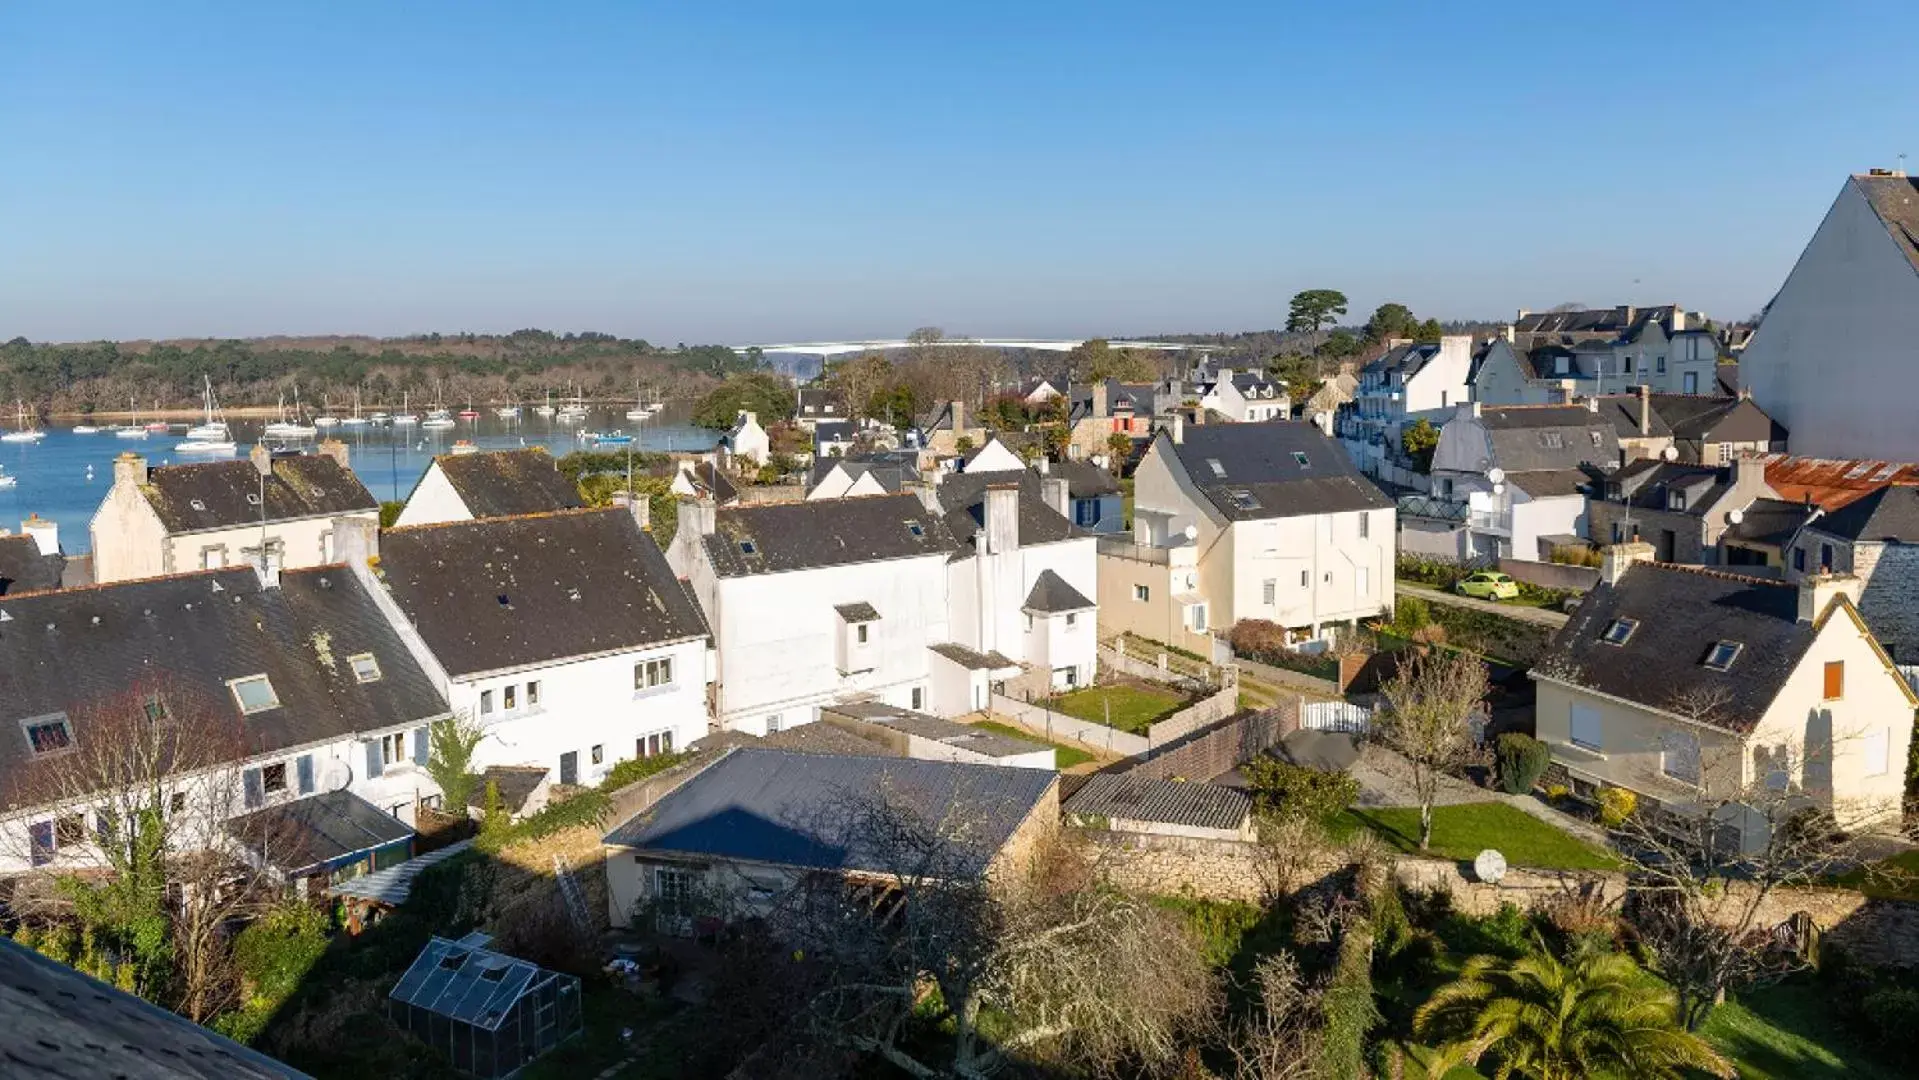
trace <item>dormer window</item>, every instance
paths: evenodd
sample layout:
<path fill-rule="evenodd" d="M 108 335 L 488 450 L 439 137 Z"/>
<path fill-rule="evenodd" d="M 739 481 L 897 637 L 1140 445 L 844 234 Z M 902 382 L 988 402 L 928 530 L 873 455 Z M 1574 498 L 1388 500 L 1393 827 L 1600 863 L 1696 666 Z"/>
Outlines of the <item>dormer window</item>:
<path fill-rule="evenodd" d="M 1683 511 L 1687 509 L 1687 498 L 1685 490 L 1673 488 L 1667 490 L 1667 509 L 1674 511 Z"/>
<path fill-rule="evenodd" d="M 1720 641 L 1713 645 L 1703 663 L 1708 668 L 1720 671 L 1728 671 L 1742 651 L 1743 646 L 1740 642 Z"/>
<path fill-rule="evenodd" d="M 66 714 L 51 714 L 44 716 L 22 720 L 22 727 L 29 747 L 35 755 L 55 754 L 73 748 L 74 740 Z"/>
<path fill-rule="evenodd" d="M 1601 433 L 1597 431 L 1592 431 L 1588 433 L 1591 444 L 1595 449 L 1601 447 L 1603 442 Z"/>
<path fill-rule="evenodd" d="M 1637 620 L 1623 618 L 1619 618 L 1612 621 L 1605 630 L 1602 639 L 1607 644 L 1618 646 L 1622 646 L 1628 641 L 1635 631 L 1638 625 Z"/>
<path fill-rule="evenodd" d="M 231 680 L 228 685 L 243 714 L 252 714 L 269 710 L 279 707 L 280 702 L 266 674 L 252 676 Z"/>

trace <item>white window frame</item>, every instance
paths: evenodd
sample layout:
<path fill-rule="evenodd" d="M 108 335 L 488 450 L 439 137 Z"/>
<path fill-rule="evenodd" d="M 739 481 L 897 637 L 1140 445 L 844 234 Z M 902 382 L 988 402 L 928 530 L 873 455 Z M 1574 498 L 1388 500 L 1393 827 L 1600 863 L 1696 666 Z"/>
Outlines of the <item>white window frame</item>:
<path fill-rule="evenodd" d="M 1603 753 L 1603 714 L 1595 707 L 1572 701 L 1569 705 L 1568 720 L 1568 740 L 1573 746 L 1596 753 Z M 1583 741 L 1581 737 L 1582 720 L 1590 724 L 1591 741 Z"/>
<path fill-rule="evenodd" d="M 1890 770 L 1890 729 L 1882 727 L 1864 734 L 1861 741 L 1863 766 L 1862 775 L 1869 777 L 1885 776 Z"/>
<path fill-rule="evenodd" d="M 362 684 L 376 682 L 384 676 L 376 658 L 370 652 L 348 656 L 349 665 L 357 681 Z"/>
<path fill-rule="evenodd" d="M 1139 602 L 1146 602 L 1150 601 L 1150 586 L 1143 584 L 1135 584 L 1133 587 L 1133 599 Z"/>
<path fill-rule="evenodd" d="M 639 694 L 651 693 L 674 686 L 674 666 L 672 657 L 666 656 L 637 661 L 634 665 L 634 693 Z"/>
<path fill-rule="evenodd" d="M 243 715 L 252 715 L 281 707 L 282 703 L 272 685 L 269 676 L 263 673 L 228 680 L 227 685 L 232 696 Z M 251 684 L 256 682 L 264 686 L 271 700 L 269 703 L 249 706 L 243 697 L 240 688 L 242 684 Z"/>
<path fill-rule="evenodd" d="M 379 736 L 383 768 L 392 768 L 412 763 L 406 752 L 406 733 L 402 731 Z"/>

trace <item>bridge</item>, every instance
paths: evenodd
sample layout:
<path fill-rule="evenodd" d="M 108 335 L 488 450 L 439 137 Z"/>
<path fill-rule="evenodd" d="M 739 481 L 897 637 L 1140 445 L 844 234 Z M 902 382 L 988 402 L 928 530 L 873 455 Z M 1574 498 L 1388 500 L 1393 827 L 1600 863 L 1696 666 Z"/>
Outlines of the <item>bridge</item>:
<path fill-rule="evenodd" d="M 765 355 L 817 356 L 823 359 L 842 355 L 905 349 L 911 347 L 984 347 L 1007 350 L 1027 350 L 1066 353 L 1083 344 L 1087 339 L 1025 339 L 945 338 L 932 342 L 915 342 L 903 339 L 769 344 L 754 346 L 733 346 L 736 352 L 744 353 L 750 348 L 757 348 Z M 1161 351 L 1210 351 L 1214 346 L 1183 343 L 1108 339 L 1112 347 Z"/>

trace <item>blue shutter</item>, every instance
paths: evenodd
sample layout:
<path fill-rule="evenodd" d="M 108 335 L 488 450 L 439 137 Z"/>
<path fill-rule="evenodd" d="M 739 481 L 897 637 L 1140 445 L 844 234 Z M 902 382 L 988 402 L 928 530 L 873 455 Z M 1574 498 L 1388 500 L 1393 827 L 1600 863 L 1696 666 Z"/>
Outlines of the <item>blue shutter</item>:
<path fill-rule="evenodd" d="M 30 863 L 34 866 L 45 865 L 52 860 L 54 848 L 54 824 L 50 821 L 32 823 L 29 827 L 30 841 Z"/>
<path fill-rule="evenodd" d="M 264 804 L 264 793 L 261 769 L 253 768 L 243 771 L 244 799 L 244 805 L 249 809 L 258 808 Z"/>
<path fill-rule="evenodd" d="M 430 751 L 430 727 L 423 726 L 415 729 L 412 736 L 413 742 L 413 759 L 416 764 L 424 766 L 428 763 Z"/>
<path fill-rule="evenodd" d="M 366 773 L 369 778 L 376 778 L 383 775 L 383 764 L 380 743 L 376 740 L 370 740 L 365 744 L 367 752 L 367 764 Z"/>
<path fill-rule="evenodd" d="M 296 759 L 296 768 L 297 790 L 300 795 L 309 795 L 315 790 L 315 772 L 313 755 L 303 755 Z"/>

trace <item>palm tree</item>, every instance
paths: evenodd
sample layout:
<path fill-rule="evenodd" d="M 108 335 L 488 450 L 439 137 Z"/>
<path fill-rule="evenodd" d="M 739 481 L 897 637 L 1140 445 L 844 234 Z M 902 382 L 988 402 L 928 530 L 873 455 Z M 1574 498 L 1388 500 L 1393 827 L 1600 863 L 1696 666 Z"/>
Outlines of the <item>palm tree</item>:
<path fill-rule="evenodd" d="M 1475 1064 L 1490 1051 L 1498 1059 L 1494 1080 L 1578 1080 L 1589 1077 L 1617 1077 L 1638 1080 L 1680 1080 L 1694 1070 L 1725 1078 L 1737 1076 L 1731 1063 L 1677 1022 L 1674 996 L 1623 955 L 1597 952 L 1565 963 L 1541 946 L 1528 955 L 1513 961 L 1494 956 L 1471 957 L 1456 980 L 1439 989 L 1414 1015 L 1417 1035 L 1440 1043 L 1430 1074 L 1438 1077 L 1458 1063 Z"/>

